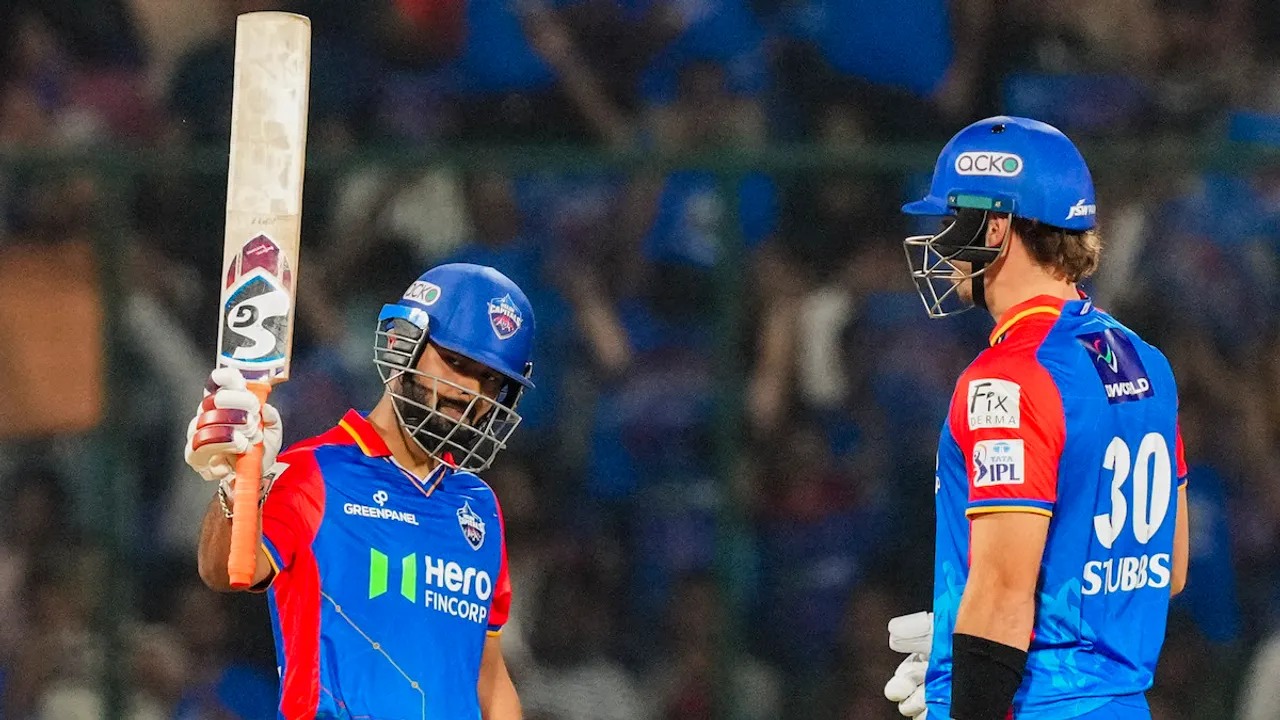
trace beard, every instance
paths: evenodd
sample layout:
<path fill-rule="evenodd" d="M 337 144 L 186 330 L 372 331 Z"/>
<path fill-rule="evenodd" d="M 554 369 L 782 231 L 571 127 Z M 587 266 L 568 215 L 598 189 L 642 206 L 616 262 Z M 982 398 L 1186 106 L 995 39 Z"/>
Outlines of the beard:
<path fill-rule="evenodd" d="M 464 450 L 471 450 L 481 438 L 469 419 L 469 403 L 442 395 L 430 390 L 416 378 L 403 374 L 399 381 L 398 397 L 394 397 L 407 431 L 421 441 L 432 440 L 442 442 L 446 437 L 450 446 L 455 444 Z M 445 410 L 457 410 L 458 420 L 447 414 Z"/>

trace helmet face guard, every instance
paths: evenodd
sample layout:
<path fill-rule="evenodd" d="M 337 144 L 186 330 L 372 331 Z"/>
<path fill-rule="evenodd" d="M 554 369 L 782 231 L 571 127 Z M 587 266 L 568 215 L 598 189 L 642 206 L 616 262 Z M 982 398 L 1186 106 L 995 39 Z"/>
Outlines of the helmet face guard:
<path fill-rule="evenodd" d="M 428 456 L 455 469 L 475 473 L 488 469 L 522 419 L 516 410 L 525 386 L 515 378 L 507 378 L 496 397 L 487 396 L 439 377 L 417 370 L 416 366 L 429 342 L 429 320 L 426 313 L 399 305 L 389 305 L 384 308 L 375 332 L 375 363 L 402 427 Z M 461 412 L 456 418 L 440 409 L 441 400 L 445 399 Z M 525 366 L 524 380 L 531 376 L 532 362 Z"/>
<path fill-rule="evenodd" d="M 986 245 L 986 231 L 991 212 L 987 210 L 960 208 L 942 231 L 937 234 L 907 237 L 903 243 L 911 275 L 929 316 L 934 319 L 958 314 L 975 306 L 986 308 L 983 277 L 992 264 L 1001 256 L 1007 246 L 1010 227 L 998 246 Z M 965 298 L 959 290 L 967 280 L 972 284 L 971 298 Z"/>

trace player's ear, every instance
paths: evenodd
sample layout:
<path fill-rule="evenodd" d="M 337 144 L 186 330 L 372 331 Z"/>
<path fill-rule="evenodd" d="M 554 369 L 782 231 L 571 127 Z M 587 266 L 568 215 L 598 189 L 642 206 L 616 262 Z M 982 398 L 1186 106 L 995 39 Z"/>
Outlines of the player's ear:
<path fill-rule="evenodd" d="M 1006 238 L 1009 232 L 1012 219 L 1010 215 L 1004 214 L 991 213 L 988 217 L 986 240 L 987 247 L 999 247 Z"/>

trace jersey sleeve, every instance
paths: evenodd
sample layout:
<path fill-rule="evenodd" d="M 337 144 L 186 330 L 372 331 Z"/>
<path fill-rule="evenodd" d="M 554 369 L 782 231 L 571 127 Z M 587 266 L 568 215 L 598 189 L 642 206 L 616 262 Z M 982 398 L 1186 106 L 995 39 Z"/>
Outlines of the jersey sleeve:
<path fill-rule="evenodd" d="M 512 589 L 508 569 L 508 558 L 505 533 L 505 523 L 500 505 L 497 504 L 497 500 L 495 495 L 500 532 L 501 548 L 500 568 L 498 578 L 495 584 L 488 617 L 488 631 L 491 635 L 500 633 L 508 619 L 512 600 Z"/>
<path fill-rule="evenodd" d="M 1177 487 L 1181 488 L 1187 484 L 1189 471 L 1186 462 L 1184 444 L 1179 425 L 1176 430 L 1175 449 L 1177 478 L 1178 478 Z"/>
<path fill-rule="evenodd" d="M 271 559 L 276 575 L 290 569 L 299 550 L 309 546 L 316 536 L 323 515 L 324 499 L 324 486 L 320 469 L 311 450 L 283 454 L 268 474 L 276 475 L 270 491 L 263 504 L 261 513 L 263 545 Z"/>
<path fill-rule="evenodd" d="M 1013 357 L 979 363 L 964 374 L 953 396 L 949 423 L 967 464 L 968 490 L 967 517 L 992 512 L 1028 512 L 1051 516 L 1057 499 L 1058 468 L 1065 441 L 1065 418 L 1060 393 L 1050 374 L 1033 359 Z"/>

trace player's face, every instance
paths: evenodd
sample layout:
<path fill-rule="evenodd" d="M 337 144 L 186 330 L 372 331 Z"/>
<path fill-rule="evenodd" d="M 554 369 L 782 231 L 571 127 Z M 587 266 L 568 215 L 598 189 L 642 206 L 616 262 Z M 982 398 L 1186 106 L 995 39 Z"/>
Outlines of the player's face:
<path fill-rule="evenodd" d="M 956 269 L 952 276 L 952 280 L 957 284 L 956 292 L 961 301 L 967 306 L 973 305 L 974 301 L 973 292 L 973 278 L 966 277 L 972 272 L 972 262 L 956 260 L 952 262 Z"/>
<path fill-rule="evenodd" d="M 412 381 L 417 387 L 407 393 L 420 392 L 423 397 L 410 397 L 417 402 L 437 410 L 455 420 L 465 420 L 471 422 L 483 417 L 493 406 L 486 398 L 495 398 L 500 391 L 503 383 L 502 375 L 482 364 L 429 342 L 417 365 L 417 370 L 427 375 L 440 378 L 450 384 L 439 384 L 435 387 L 421 387 L 422 380 L 416 378 Z M 474 400 L 476 404 L 466 413 Z M 477 394 L 482 397 L 476 401 Z"/>

